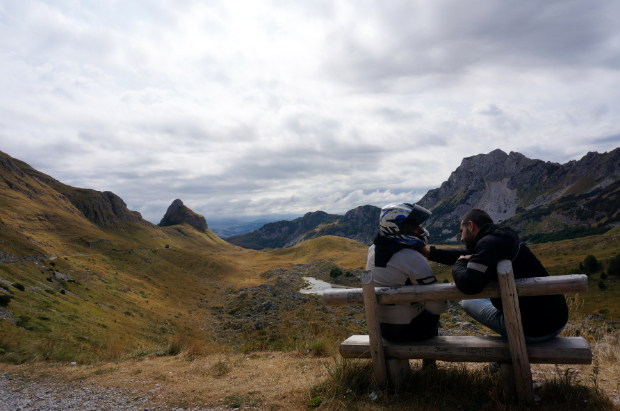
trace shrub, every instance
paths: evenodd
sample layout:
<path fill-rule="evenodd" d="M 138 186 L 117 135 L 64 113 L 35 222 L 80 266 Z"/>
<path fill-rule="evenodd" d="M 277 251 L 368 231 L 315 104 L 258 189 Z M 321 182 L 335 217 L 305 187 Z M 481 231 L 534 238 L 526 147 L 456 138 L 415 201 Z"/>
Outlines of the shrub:
<path fill-rule="evenodd" d="M 18 283 L 14 283 L 13 285 L 12 283 L 12 286 L 21 291 L 25 291 L 25 289 L 24 285 Z"/>
<path fill-rule="evenodd" d="M 599 268 L 599 263 L 595 256 L 593 255 L 589 255 L 584 259 L 583 264 L 584 267 L 587 272 L 592 273 L 596 272 Z"/>
<path fill-rule="evenodd" d="M 323 338 L 319 338 L 311 343 L 309 346 L 309 349 L 313 356 L 322 357 L 327 355 L 328 347 L 327 341 Z"/>
<path fill-rule="evenodd" d="M 56 265 L 55 262 L 50 262 L 51 267 L 52 266 L 55 266 Z"/>
<path fill-rule="evenodd" d="M 608 274 L 611 275 L 615 275 L 620 276 L 620 254 L 619 254 L 614 257 L 610 259 L 608 266 Z"/>
<path fill-rule="evenodd" d="M 335 267 L 331 269 L 329 274 L 331 278 L 335 278 L 343 274 L 342 270 L 338 267 Z"/>
<path fill-rule="evenodd" d="M 601 279 L 606 279 L 608 276 L 606 272 L 604 271 L 603 271 L 600 276 Z"/>
<path fill-rule="evenodd" d="M 7 306 L 10 302 L 12 297 L 8 295 L 0 295 L 0 306 Z"/>
<path fill-rule="evenodd" d="M 226 374 L 230 372 L 233 368 L 232 364 L 228 361 L 220 358 L 219 360 L 212 365 L 210 370 L 213 375 L 218 377 Z"/>
<path fill-rule="evenodd" d="M 598 283 L 598 287 L 601 289 L 606 289 L 606 286 L 603 280 L 601 278 Z"/>

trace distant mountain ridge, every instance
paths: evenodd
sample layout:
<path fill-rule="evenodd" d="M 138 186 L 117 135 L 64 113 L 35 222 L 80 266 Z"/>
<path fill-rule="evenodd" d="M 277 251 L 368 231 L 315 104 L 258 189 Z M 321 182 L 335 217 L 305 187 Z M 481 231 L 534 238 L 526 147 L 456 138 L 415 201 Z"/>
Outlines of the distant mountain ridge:
<path fill-rule="evenodd" d="M 310 212 L 301 217 L 291 221 L 281 221 L 266 224 L 257 230 L 246 234 L 228 237 L 224 241 L 246 248 L 256 249 L 273 248 L 283 248 L 292 246 L 306 240 L 328 235 L 349 238 L 365 244 L 371 244 L 378 231 L 378 223 L 380 208 L 370 205 L 364 205 L 348 211 L 345 215 L 334 215 L 322 211 Z"/>
<path fill-rule="evenodd" d="M 518 231 L 523 240 L 530 242 L 545 242 L 605 233 L 620 224 L 620 147 L 608 153 L 590 152 L 581 159 L 562 164 L 527 158 L 523 154 L 515 152 L 506 153 L 500 149 L 462 159 L 461 164 L 439 188 L 430 191 L 416 203 L 434 212 L 425 224 L 431 235 L 431 243 L 454 243 L 459 241 L 459 219 L 472 208 L 480 208 L 488 212 L 496 223 L 508 225 Z M 292 221 L 283 221 L 267 224 L 258 230 L 246 234 L 229 237 L 226 241 L 243 247 L 256 249 L 289 247 L 305 240 L 325 235 L 332 235 L 350 238 L 369 245 L 378 231 L 379 207 L 367 205 L 350 210 L 343 216 L 328 214 L 322 211 L 314 212 Z"/>
<path fill-rule="evenodd" d="M 425 225 L 430 231 L 432 242 L 457 242 L 460 218 L 471 208 L 481 208 L 488 212 L 496 222 L 509 225 L 518 231 L 523 238 L 531 242 L 549 241 L 603 233 L 620 224 L 620 147 L 608 153 L 591 152 L 580 159 L 561 164 L 528 158 L 514 151 L 508 154 L 498 149 L 489 153 L 464 158 L 461 164 L 439 188 L 430 191 L 416 203 L 434 212 Z"/>

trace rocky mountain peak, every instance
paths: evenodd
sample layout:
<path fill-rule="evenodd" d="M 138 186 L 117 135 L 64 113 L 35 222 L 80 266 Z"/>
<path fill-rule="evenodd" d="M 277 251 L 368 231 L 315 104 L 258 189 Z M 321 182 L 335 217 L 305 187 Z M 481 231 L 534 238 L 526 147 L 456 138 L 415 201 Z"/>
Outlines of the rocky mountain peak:
<path fill-rule="evenodd" d="M 611 201 L 614 184 L 620 175 L 620 148 L 608 153 L 590 152 L 579 160 L 561 164 L 528 158 L 519 152 L 506 153 L 498 149 L 488 153 L 464 158 L 461 164 L 439 188 L 430 191 L 417 203 L 433 212 L 433 216 L 427 221 L 427 227 L 437 242 L 456 241 L 460 217 L 472 208 L 479 208 L 488 212 L 495 222 L 499 223 L 509 220 L 512 225 L 524 232 L 557 231 L 568 227 L 586 223 L 583 216 L 592 214 L 598 223 L 611 227 L 616 223 L 614 214 L 601 211 L 603 207 L 599 203 Z M 541 218 L 519 217 L 525 215 L 551 215 L 543 228 L 539 227 Z M 582 211 L 589 206 L 593 211 Z M 593 198 L 601 195 L 600 199 Z"/>
<path fill-rule="evenodd" d="M 171 204 L 167 210 L 166 214 L 165 214 L 164 218 L 168 217 L 184 206 L 184 203 L 179 199 L 175 199 Z"/>
<path fill-rule="evenodd" d="M 171 204 L 163 218 L 159 224 L 159 226 L 168 226 L 180 224 L 185 222 L 199 230 L 204 232 L 208 227 L 205 217 L 196 213 L 183 204 L 182 200 L 176 198 Z"/>

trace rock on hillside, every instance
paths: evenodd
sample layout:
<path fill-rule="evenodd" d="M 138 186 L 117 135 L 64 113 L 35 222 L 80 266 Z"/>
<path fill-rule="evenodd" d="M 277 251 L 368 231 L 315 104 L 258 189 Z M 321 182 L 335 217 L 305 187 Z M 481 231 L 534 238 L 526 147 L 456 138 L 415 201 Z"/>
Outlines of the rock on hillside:
<path fill-rule="evenodd" d="M 290 247 L 303 241 L 322 236 L 331 235 L 349 238 L 367 244 L 371 243 L 378 230 L 379 208 L 371 205 L 364 205 L 347 212 L 344 216 L 329 214 L 322 211 L 311 212 L 292 221 L 282 221 L 266 224 L 258 230 L 241 235 L 225 238 L 227 242 L 246 248 L 257 249 Z"/>
<path fill-rule="evenodd" d="M 620 215 L 617 211 L 620 198 L 620 149 L 601 154 L 594 152 L 589 153 L 580 160 L 561 164 L 532 159 L 514 151 L 508 154 L 498 149 L 489 153 L 464 158 L 461 164 L 439 188 L 430 191 L 417 203 L 433 212 L 433 216 L 427 221 L 427 227 L 431 233 L 433 242 L 458 242 L 458 228 L 460 217 L 472 208 L 481 208 L 488 212 L 496 222 L 510 225 L 519 231 L 522 236 L 530 241 L 548 241 L 602 233 L 620 224 Z"/>
<path fill-rule="evenodd" d="M 169 207 L 165 215 L 159 224 L 159 226 L 168 226 L 180 224 L 185 222 L 194 227 L 200 231 L 204 232 L 208 227 L 205 217 L 194 212 L 186 206 L 183 203 L 180 199 L 175 199 Z"/>

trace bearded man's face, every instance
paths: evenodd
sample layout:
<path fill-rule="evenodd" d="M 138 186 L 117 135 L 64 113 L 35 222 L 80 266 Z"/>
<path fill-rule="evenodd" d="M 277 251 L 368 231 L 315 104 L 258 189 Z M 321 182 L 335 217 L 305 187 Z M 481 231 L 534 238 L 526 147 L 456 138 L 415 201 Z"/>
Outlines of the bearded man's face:
<path fill-rule="evenodd" d="M 475 240 L 475 236 L 469 229 L 467 223 L 465 224 L 461 224 L 460 228 L 461 236 L 461 241 L 469 251 L 473 251 L 473 248 Z"/>

